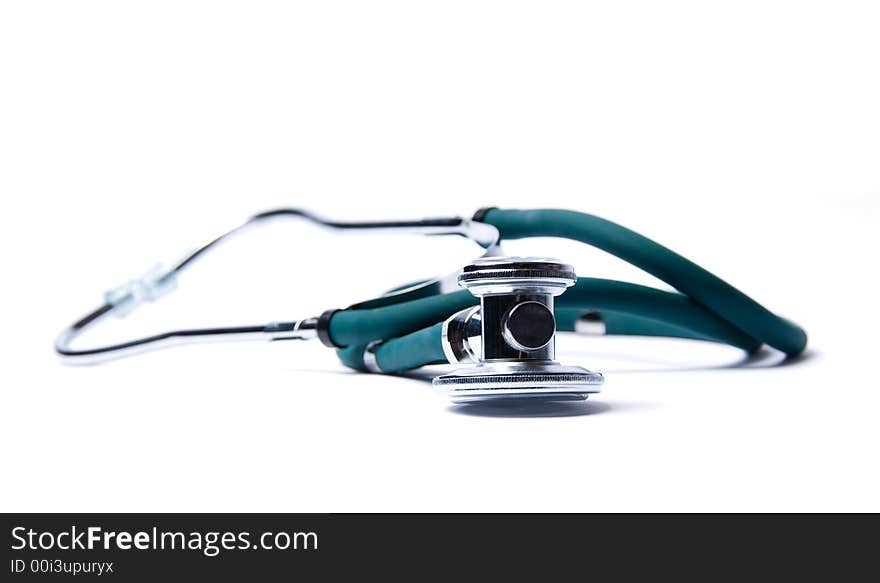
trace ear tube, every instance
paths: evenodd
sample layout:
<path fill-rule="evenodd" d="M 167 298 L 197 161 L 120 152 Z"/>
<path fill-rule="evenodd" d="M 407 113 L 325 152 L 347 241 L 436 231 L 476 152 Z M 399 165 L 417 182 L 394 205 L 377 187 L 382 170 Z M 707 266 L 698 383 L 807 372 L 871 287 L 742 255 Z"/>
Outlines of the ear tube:
<path fill-rule="evenodd" d="M 397 373 L 432 364 L 443 364 L 448 362 L 443 349 L 442 338 L 443 321 L 420 330 L 386 341 L 374 341 L 370 343 L 349 346 L 337 350 L 337 354 L 343 364 L 353 369 L 365 372 Z M 372 363 L 370 359 L 368 348 L 372 351 Z"/>
<path fill-rule="evenodd" d="M 497 228 L 503 241 L 531 237 L 558 237 L 580 241 L 608 252 L 659 278 L 686 295 L 750 337 L 790 355 L 795 355 L 805 350 L 807 339 L 805 331 L 788 320 L 774 314 L 751 298 L 703 268 L 671 250 L 625 227 L 598 217 L 580 212 L 553 209 L 533 210 L 505 210 L 493 208 L 477 212 L 478 219 Z"/>
<path fill-rule="evenodd" d="M 688 338 L 724 343 L 751 352 L 758 349 L 761 343 L 685 296 L 636 284 L 593 278 L 578 278 L 577 283 L 557 299 L 554 312 L 558 331 L 575 331 L 577 319 L 588 313 L 600 316 L 605 324 L 604 334 L 638 335 Z M 363 355 L 368 354 L 368 363 L 375 363 L 376 372 L 398 372 L 426 365 L 449 362 L 443 350 L 442 321 L 458 311 L 477 305 L 477 298 L 464 290 L 370 310 L 347 310 L 336 313 L 330 323 L 330 334 L 336 344 L 343 346 L 336 352 L 345 365 L 358 370 L 369 371 Z M 384 339 L 380 333 L 388 334 Z"/>
<path fill-rule="evenodd" d="M 585 335 L 608 335 L 661 337 L 689 339 L 723 343 L 720 339 L 675 325 L 638 316 L 628 313 L 610 310 L 587 310 L 580 308 L 557 308 L 555 312 L 558 332 L 573 332 Z M 753 352 L 746 346 L 740 346 L 748 352 Z M 760 345 L 755 341 L 754 346 Z"/>
<path fill-rule="evenodd" d="M 557 331 L 577 331 L 587 316 L 601 323 L 601 333 L 608 334 L 677 337 L 721 342 L 753 353 L 765 344 L 794 356 L 806 348 L 807 334 L 795 324 L 773 313 L 723 280 L 671 250 L 641 235 L 614 223 L 588 214 L 563 210 L 504 210 L 491 208 L 479 211 L 474 218 L 498 229 L 501 240 L 531 237 L 560 237 L 581 241 L 606 251 L 656 276 L 681 292 L 669 292 L 629 283 L 593 278 L 578 278 L 577 283 L 558 299 L 554 309 Z M 329 325 L 329 333 L 343 363 L 355 369 L 376 372 L 398 372 L 423 365 L 450 362 L 443 349 L 443 319 L 476 304 L 475 298 L 463 291 L 434 295 L 373 309 L 351 309 L 337 313 Z"/>

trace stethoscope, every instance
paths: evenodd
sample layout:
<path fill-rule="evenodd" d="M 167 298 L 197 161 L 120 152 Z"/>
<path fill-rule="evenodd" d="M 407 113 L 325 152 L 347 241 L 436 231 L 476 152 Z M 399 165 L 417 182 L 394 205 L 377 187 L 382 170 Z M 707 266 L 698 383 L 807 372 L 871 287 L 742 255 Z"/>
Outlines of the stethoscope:
<path fill-rule="evenodd" d="M 659 336 L 721 342 L 754 354 L 764 343 L 793 357 L 805 349 L 807 338 L 803 329 L 772 312 L 711 273 L 673 251 L 629 229 L 592 215 L 566 210 L 511 210 L 485 207 L 470 219 L 458 217 L 386 222 L 332 222 L 298 209 L 279 209 L 261 213 L 194 250 L 172 266 L 155 270 L 108 292 L 102 305 L 63 331 L 56 341 L 56 352 L 71 362 L 94 362 L 163 346 L 217 339 L 265 340 L 316 339 L 334 349 L 345 366 L 368 373 L 399 373 L 431 364 L 471 365 L 433 378 L 433 384 L 457 402 L 528 398 L 579 401 L 600 390 L 604 376 L 577 366 L 564 366 L 555 361 L 554 347 L 557 330 L 590 334 Z M 82 331 L 110 314 L 125 315 L 143 302 L 154 301 L 175 288 L 177 276 L 210 248 L 247 226 L 284 216 L 300 217 L 336 230 L 392 230 L 434 235 L 460 235 L 475 241 L 484 254 L 455 274 L 396 287 L 382 296 L 306 319 L 250 326 L 176 330 L 96 348 L 74 349 L 70 345 Z M 532 237 L 558 237 L 580 241 L 615 255 L 672 286 L 677 293 L 614 280 L 578 277 L 571 266 L 549 258 L 505 256 L 500 249 L 503 241 Z"/>

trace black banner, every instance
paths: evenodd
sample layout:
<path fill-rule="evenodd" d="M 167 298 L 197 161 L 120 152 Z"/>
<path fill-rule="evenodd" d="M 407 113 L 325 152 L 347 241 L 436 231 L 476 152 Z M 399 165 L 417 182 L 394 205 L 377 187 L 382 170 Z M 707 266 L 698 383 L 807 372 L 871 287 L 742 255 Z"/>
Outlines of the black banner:
<path fill-rule="evenodd" d="M 643 573 L 696 574 L 711 578 L 721 573 L 748 576 L 791 576 L 793 571 L 807 569 L 812 576 L 824 573 L 837 579 L 846 574 L 864 576 L 876 546 L 877 516 L 799 516 L 479 515 L 402 515 L 186 514 L 81 515 L 13 514 L 0 516 L 4 532 L 2 581 L 73 580 L 144 581 L 188 579 L 289 580 L 293 577 L 328 577 L 356 574 L 401 572 L 416 580 L 445 571 L 451 574 L 468 574 L 477 568 L 496 574 L 506 571 L 558 574 L 571 567 L 586 574 L 601 572 L 635 576 Z"/>

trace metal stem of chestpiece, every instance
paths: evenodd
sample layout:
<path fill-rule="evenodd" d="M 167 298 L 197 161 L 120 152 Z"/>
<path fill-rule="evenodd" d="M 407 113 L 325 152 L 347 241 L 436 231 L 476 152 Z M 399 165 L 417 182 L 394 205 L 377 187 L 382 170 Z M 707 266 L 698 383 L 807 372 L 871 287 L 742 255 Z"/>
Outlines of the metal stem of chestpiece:
<path fill-rule="evenodd" d="M 585 399 L 591 393 L 598 392 L 603 380 L 602 375 L 579 367 L 566 367 L 554 362 L 555 321 L 553 313 L 554 298 L 576 283 L 577 277 L 571 266 L 549 259 L 529 258 L 490 257 L 480 259 L 465 267 L 459 275 L 458 283 L 480 298 L 480 307 L 467 309 L 454 315 L 443 324 L 443 350 L 450 362 L 478 362 L 477 366 L 434 378 L 433 385 L 446 391 L 455 402 L 462 402 L 531 397 L 559 400 Z"/>

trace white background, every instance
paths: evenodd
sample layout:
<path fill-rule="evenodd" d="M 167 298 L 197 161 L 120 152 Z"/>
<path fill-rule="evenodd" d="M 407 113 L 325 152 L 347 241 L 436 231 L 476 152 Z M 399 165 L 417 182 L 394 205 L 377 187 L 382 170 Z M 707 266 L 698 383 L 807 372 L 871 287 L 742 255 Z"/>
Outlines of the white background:
<path fill-rule="evenodd" d="M 0 9 L 0 189 L 3 261 L 0 403 L 0 511 L 670 511 L 878 510 L 877 232 L 880 215 L 880 16 L 875 2 L 632 3 L 484 2 L 153 2 L 5 2 Z M 512 410 L 451 408 L 423 381 L 351 374 L 319 343 L 212 345 L 164 351 L 93 367 L 63 366 L 50 349 L 56 332 L 99 302 L 102 292 L 176 255 L 254 211 L 280 205 L 302 206 L 341 219 L 469 214 L 481 206 L 574 208 L 616 220 L 678 250 L 806 328 L 812 341 L 806 359 L 783 367 L 773 352 L 743 367 L 739 350 L 689 341 L 559 337 L 558 358 L 606 373 L 605 392 L 585 405 Z M 309 316 L 362 299 L 405 281 L 455 270 L 478 251 L 464 239 L 337 236 L 295 221 L 281 221 L 222 246 L 181 277 L 179 292 L 95 331 L 86 341 L 97 342 L 183 326 L 256 323 Z M 560 256 L 584 274 L 661 285 L 635 269 L 581 245 L 535 240 L 511 243 L 509 253 Z"/>

